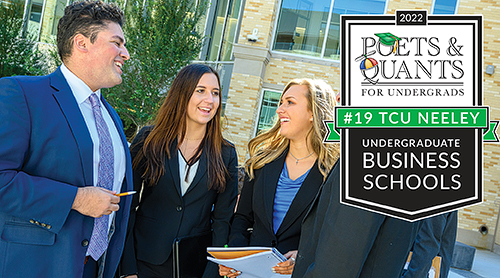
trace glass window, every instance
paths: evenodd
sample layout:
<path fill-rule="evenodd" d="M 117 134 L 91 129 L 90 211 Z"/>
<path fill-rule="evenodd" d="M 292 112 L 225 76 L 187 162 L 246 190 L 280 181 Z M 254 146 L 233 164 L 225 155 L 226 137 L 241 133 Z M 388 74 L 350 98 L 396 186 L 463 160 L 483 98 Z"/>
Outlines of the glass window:
<path fill-rule="evenodd" d="M 234 43 L 238 20 L 241 4 L 241 0 L 235 0 L 229 5 L 228 10 L 225 29 L 221 48 L 220 61 L 231 61 L 232 48 Z"/>
<path fill-rule="evenodd" d="M 278 51 L 311 56 L 330 59 L 339 59 L 339 46 L 340 14 L 383 14 L 385 10 L 386 0 L 319 0 L 315 1 L 301 0 L 283 0 L 278 21 L 278 25 L 275 38 L 273 49 Z"/>
<path fill-rule="evenodd" d="M 43 0 L 32 0 L 31 2 L 31 6 L 29 10 L 28 17 L 27 31 L 32 38 L 38 39 L 38 37 L 40 30 L 41 17 L 43 8 Z"/>
<path fill-rule="evenodd" d="M 434 0 L 432 14 L 455 14 L 457 6 L 458 0 Z"/>
<path fill-rule="evenodd" d="M 275 39 L 274 49 L 285 52 L 309 55 L 313 56 L 320 57 L 331 3 L 331 0 L 319 0 L 315 1 L 301 0 L 283 0 Z"/>
<path fill-rule="evenodd" d="M 257 134 L 270 128 L 274 125 L 277 116 L 276 111 L 278 107 L 280 99 L 281 92 L 270 91 L 264 90 L 259 119 L 257 127 Z"/>
<path fill-rule="evenodd" d="M 223 0 L 218 2 L 217 0 L 216 13 L 210 37 L 210 42 L 207 60 L 212 61 L 231 61 L 232 48 L 233 46 L 237 29 L 238 20 L 242 0 Z"/>

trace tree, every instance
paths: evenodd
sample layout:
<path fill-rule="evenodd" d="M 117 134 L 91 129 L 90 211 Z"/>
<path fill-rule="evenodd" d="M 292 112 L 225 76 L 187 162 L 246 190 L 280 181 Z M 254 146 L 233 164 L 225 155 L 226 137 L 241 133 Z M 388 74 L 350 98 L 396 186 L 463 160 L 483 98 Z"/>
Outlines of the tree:
<path fill-rule="evenodd" d="M 206 9 L 206 3 L 196 3 L 192 0 L 128 0 L 125 11 L 126 23 L 124 27 L 124 31 L 127 42 L 126 46 L 131 57 L 123 67 L 122 84 L 103 91 L 106 98 L 119 114 L 125 124 L 126 133 L 129 138 L 134 135 L 137 129 L 145 125 L 153 119 L 174 78 L 179 70 L 197 57 L 201 49 L 202 39 L 201 30 L 196 30 L 196 25 Z"/>
<path fill-rule="evenodd" d="M 25 38 L 21 37 L 21 33 L 23 21 L 24 1 L 15 0 L 11 2 L 0 2 L 0 77 L 19 75 L 41 75 L 46 73 L 48 69 L 45 65 L 45 57 L 39 50 L 36 42 L 33 38 L 29 36 Z"/>

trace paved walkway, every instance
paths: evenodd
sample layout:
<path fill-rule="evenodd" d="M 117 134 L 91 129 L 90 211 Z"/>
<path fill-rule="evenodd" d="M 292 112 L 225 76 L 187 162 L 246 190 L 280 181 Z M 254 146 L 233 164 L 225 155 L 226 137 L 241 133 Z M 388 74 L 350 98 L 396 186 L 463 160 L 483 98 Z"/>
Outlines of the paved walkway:
<path fill-rule="evenodd" d="M 494 253 L 487 250 L 476 249 L 475 256 L 473 264 L 471 271 L 467 271 L 453 268 L 451 268 L 448 278 L 500 278 L 500 255 Z"/>

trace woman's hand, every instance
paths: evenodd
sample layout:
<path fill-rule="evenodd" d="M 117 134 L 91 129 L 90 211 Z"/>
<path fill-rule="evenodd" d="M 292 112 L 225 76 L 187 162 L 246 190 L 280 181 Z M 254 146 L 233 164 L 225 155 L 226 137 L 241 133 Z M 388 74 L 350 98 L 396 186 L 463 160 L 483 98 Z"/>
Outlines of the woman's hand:
<path fill-rule="evenodd" d="M 227 267 L 219 264 L 219 274 L 220 276 L 235 277 L 239 276 L 241 273 L 241 272 L 236 270 L 232 268 Z"/>
<path fill-rule="evenodd" d="M 298 250 L 292 250 L 294 251 L 290 251 L 283 255 L 288 259 L 288 260 L 284 262 L 278 263 L 278 265 L 272 268 L 273 272 L 286 275 L 292 274 L 294 268 L 295 262 L 297 255 Z"/>
<path fill-rule="evenodd" d="M 124 278 L 138 278 L 138 276 L 136 275 L 129 275 Z"/>

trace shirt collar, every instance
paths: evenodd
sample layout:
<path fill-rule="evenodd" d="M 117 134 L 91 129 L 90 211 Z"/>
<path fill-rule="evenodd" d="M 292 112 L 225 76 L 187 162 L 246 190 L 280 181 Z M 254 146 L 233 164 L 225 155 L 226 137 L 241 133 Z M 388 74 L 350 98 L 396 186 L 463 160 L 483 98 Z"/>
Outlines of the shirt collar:
<path fill-rule="evenodd" d="M 78 77 L 66 67 L 64 63 L 60 67 L 63 75 L 67 81 L 73 93 L 78 104 L 82 104 L 84 102 L 89 98 L 92 93 L 95 93 L 100 100 L 101 94 L 100 89 L 94 92 L 90 88 L 85 82 Z"/>

